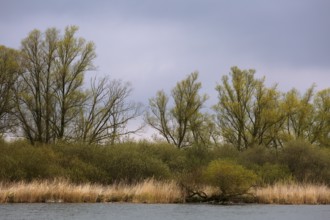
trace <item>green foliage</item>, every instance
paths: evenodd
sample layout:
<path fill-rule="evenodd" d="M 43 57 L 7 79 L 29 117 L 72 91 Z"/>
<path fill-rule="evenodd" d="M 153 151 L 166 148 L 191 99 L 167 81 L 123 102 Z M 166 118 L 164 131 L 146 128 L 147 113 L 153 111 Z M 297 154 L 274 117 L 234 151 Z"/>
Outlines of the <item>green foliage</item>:
<path fill-rule="evenodd" d="M 210 155 L 212 159 L 212 160 L 221 159 L 226 159 L 234 161 L 238 160 L 239 156 L 241 153 L 237 148 L 232 145 L 226 144 L 222 145 L 217 145 L 210 149 Z"/>
<path fill-rule="evenodd" d="M 217 85 L 216 89 L 218 93 L 219 102 L 213 107 L 216 112 L 221 134 L 226 143 L 234 144 L 240 151 L 254 145 L 262 145 L 269 146 L 273 145 L 274 136 L 279 129 L 276 125 L 281 122 L 283 116 L 279 110 L 278 112 L 280 94 L 277 90 L 276 86 L 268 88 L 264 85 L 264 79 L 255 79 L 255 70 L 241 70 L 237 67 L 232 67 L 229 76 L 223 76 L 222 83 Z"/>
<path fill-rule="evenodd" d="M 26 143 L 22 142 L 19 142 L 14 145 L 10 144 L 1 144 L 1 152 L 2 152 L 0 161 L 0 178 L 3 180 L 16 181 L 21 180 L 25 180 L 30 181 L 34 179 L 49 179 L 61 176 L 61 172 L 62 170 L 56 160 L 56 156 L 53 151 L 49 148 L 45 146 L 34 147 Z"/>
<path fill-rule="evenodd" d="M 112 176 L 113 180 L 131 182 L 129 183 L 152 177 L 159 179 L 160 178 L 168 178 L 170 175 L 169 167 L 160 160 L 156 158 L 148 157 L 148 155 L 143 154 L 139 152 L 132 148 L 126 150 L 121 147 L 123 146 L 114 146 L 111 150 L 107 152 L 108 159 L 105 164 L 104 168 L 108 175 Z"/>
<path fill-rule="evenodd" d="M 14 106 L 13 97 L 13 93 L 14 85 L 16 82 L 17 78 L 21 72 L 19 57 L 19 52 L 13 49 L 7 48 L 1 45 L 0 46 L 0 137 L 4 132 L 8 132 L 15 124 L 15 119 L 12 114 Z"/>
<path fill-rule="evenodd" d="M 133 183 L 151 177 L 158 179 L 175 179 L 184 185 L 193 189 L 204 184 L 208 184 L 216 186 L 227 194 L 238 193 L 242 192 L 256 181 L 258 185 L 271 184 L 281 181 L 293 179 L 300 182 L 330 183 L 330 152 L 328 148 L 321 148 L 302 142 L 289 142 L 284 149 L 277 151 L 263 147 L 252 147 L 242 152 L 229 145 L 209 148 L 202 145 L 198 145 L 182 150 L 166 143 L 150 143 L 146 142 L 119 144 L 112 146 L 107 146 L 76 144 L 39 145 L 34 146 L 22 141 L 12 143 L 0 142 L 0 181 L 13 181 L 43 179 L 65 178 L 77 183 L 90 182 L 105 184 L 121 181 Z"/>
<path fill-rule="evenodd" d="M 253 146 L 255 147 L 250 147 L 250 148 L 240 153 L 239 158 L 240 163 L 247 167 L 249 167 L 252 165 L 257 165 L 261 166 L 267 163 L 273 163 L 273 164 L 277 162 L 277 153 L 275 150 L 266 148 L 267 147 L 261 146 Z"/>
<path fill-rule="evenodd" d="M 187 159 L 185 151 L 182 151 L 172 145 L 169 144 L 164 142 L 152 143 L 144 142 L 140 142 L 142 143 L 137 144 L 138 151 L 142 154 L 143 154 L 149 157 L 156 158 L 161 161 L 169 167 L 173 175 L 175 175 L 182 172 L 183 168 L 184 170 L 186 166 Z"/>
<path fill-rule="evenodd" d="M 224 195 L 240 195 L 246 193 L 250 187 L 251 187 L 256 183 L 257 177 L 255 173 L 234 162 L 227 160 L 216 160 L 211 162 L 208 166 L 205 171 L 205 179 L 207 183 L 219 188 Z"/>
<path fill-rule="evenodd" d="M 201 142 L 204 143 L 209 143 L 213 132 L 204 132 L 205 129 L 212 128 L 212 122 L 208 116 L 202 114 L 200 111 L 203 105 L 208 98 L 207 95 L 200 95 L 199 92 L 201 88 L 201 83 L 197 81 L 198 79 L 198 72 L 193 72 L 185 79 L 177 83 L 175 87 L 172 89 L 171 96 L 174 102 L 174 106 L 170 108 L 168 106 L 169 98 L 164 91 L 158 91 L 156 97 L 149 100 L 149 110 L 146 115 L 146 122 L 153 128 L 159 132 L 159 133 L 168 143 L 173 144 L 179 148 L 190 146 L 194 143 L 197 144 Z"/>
<path fill-rule="evenodd" d="M 200 145 L 195 145 L 191 147 L 184 150 L 185 158 L 183 170 L 179 173 L 178 174 L 176 178 L 179 182 L 181 184 L 190 190 L 197 190 L 203 183 L 203 173 L 205 168 L 210 161 L 211 159 L 211 153 L 207 147 Z"/>
<path fill-rule="evenodd" d="M 286 165 L 276 164 L 266 163 L 261 166 L 256 165 L 252 168 L 258 176 L 259 177 L 259 181 L 258 185 L 263 185 L 274 184 L 278 182 L 287 181 L 292 179 L 292 175 L 290 171 Z"/>
<path fill-rule="evenodd" d="M 286 144 L 284 149 L 281 155 L 282 164 L 286 164 L 295 178 L 301 182 L 316 182 L 330 184 L 330 151 L 327 149 L 323 149 L 312 145 L 306 142 L 297 140 L 299 141 L 293 141 Z"/>
<path fill-rule="evenodd" d="M 322 90 L 317 93 L 314 100 L 315 114 L 315 118 L 313 126 L 313 141 L 320 146 L 326 147 L 330 147 L 330 94 L 330 88 L 328 89 Z"/>

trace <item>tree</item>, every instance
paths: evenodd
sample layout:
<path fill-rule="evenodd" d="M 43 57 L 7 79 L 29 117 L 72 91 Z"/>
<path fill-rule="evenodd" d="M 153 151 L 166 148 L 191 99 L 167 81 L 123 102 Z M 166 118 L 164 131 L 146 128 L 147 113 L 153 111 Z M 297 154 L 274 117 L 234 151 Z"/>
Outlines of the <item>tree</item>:
<path fill-rule="evenodd" d="M 92 69 L 92 61 L 95 57 L 94 46 L 91 42 L 86 43 L 84 39 L 74 37 L 78 27 L 72 26 L 66 28 L 64 36 L 60 36 L 59 32 L 56 28 L 47 29 L 44 34 L 37 30 L 32 31 L 22 42 L 22 68 L 24 72 L 19 78 L 16 84 L 15 98 L 16 108 L 16 115 L 20 122 L 24 135 L 32 144 L 36 142 L 47 143 L 64 138 L 64 132 L 70 132 L 69 123 L 73 121 L 74 116 L 78 113 L 79 107 L 83 104 L 84 97 L 82 90 L 83 77 L 85 72 Z"/>
<path fill-rule="evenodd" d="M 19 56 L 19 52 L 13 49 L 8 48 L 0 45 L 0 136 L 5 132 L 9 130 L 13 127 L 14 123 L 14 119 L 12 114 L 13 112 L 14 103 L 12 98 L 13 96 L 13 87 L 20 73 L 21 73 Z"/>
<path fill-rule="evenodd" d="M 143 127 L 139 127 L 134 130 L 126 130 L 126 126 L 128 122 L 142 114 L 141 105 L 135 103 L 127 100 L 132 90 L 131 89 L 129 83 L 123 83 L 118 80 L 110 80 L 107 78 L 102 78 L 97 83 L 96 79 L 92 80 L 91 85 L 91 89 L 87 93 L 87 100 L 84 104 L 78 117 L 76 117 L 75 130 L 75 138 L 82 141 L 90 144 L 95 143 L 108 143 L 113 144 L 119 141 L 122 136 L 135 133 Z"/>
<path fill-rule="evenodd" d="M 325 89 L 320 91 L 319 91 L 316 95 L 314 99 L 315 115 L 315 120 L 313 126 L 313 136 L 312 143 L 316 143 L 322 146 L 330 147 L 330 89 Z"/>
<path fill-rule="evenodd" d="M 302 139 L 309 142 L 324 146 L 329 146 L 330 134 L 330 90 L 326 89 L 318 92 L 315 94 L 314 90 L 315 86 L 311 86 L 303 95 L 300 95 L 298 91 L 294 89 L 286 93 L 283 103 L 284 108 L 283 109 L 286 115 L 286 121 L 284 128 L 282 132 L 282 141 L 288 142 L 286 141 L 297 140 Z"/>
<path fill-rule="evenodd" d="M 216 89 L 218 93 L 219 102 L 213 107 L 217 114 L 218 127 L 225 142 L 235 145 L 240 151 L 254 145 L 264 145 L 269 146 L 275 144 L 275 136 L 281 126 L 277 126 L 283 120 L 283 116 L 278 109 L 280 103 L 279 98 L 280 94 L 277 90 L 275 86 L 271 88 L 266 88 L 264 84 L 264 79 L 254 79 L 255 70 L 241 70 L 236 67 L 232 67 L 230 72 L 231 82 L 228 76 L 223 76 L 222 83 L 217 85 Z"/>
<path fill-rule="evenodd" d="M 194 132 L 197 139 L 197 134 L 200 127 L 194 125 L 201 114 L 200 110 L 207 99 L 207 95 L 199 95 L 199 91 L 201 88 L 201 83 L 197 82 L 198 76 L 198 72 L 193 72 L 188 77 L 177 84 L 172 90 L 171 97 L 173 98 L 174 104 L 173 108 L 168 108 L 169 97 L 162 91 L 157 92 L 156 97 L 149 100 L 150 109 L 146 115 L 146 121 L 151 127 L 155 129 L 165 138 L 167 142 L 175 145 L 180 148 L 193 144 L 189 138 Z"/>
<path fill-rule="evenodd" d="M 82 89 L 83 81 L 85 72 L 94 69 L 92 61 L 96 57 L 95 52 L 95 45 L 91 42 L 87 42 L 82 38 L 76 38 L 75 35 L 78 29 L 76 26 L 66 27 L 64 37 L 57 43 L 58 47 L 57 49 L 58 57 L 56 64 L 56 70 L 54 75 L 55 81 L 55 94 L 56 104 L 55 126 L 57 138 L 61 139 L 65 138 L 65 134 L 70 132 L 68 126 L 69 124 L 79 112 L 80 107 L 83 103 L 85 99 Z"/>

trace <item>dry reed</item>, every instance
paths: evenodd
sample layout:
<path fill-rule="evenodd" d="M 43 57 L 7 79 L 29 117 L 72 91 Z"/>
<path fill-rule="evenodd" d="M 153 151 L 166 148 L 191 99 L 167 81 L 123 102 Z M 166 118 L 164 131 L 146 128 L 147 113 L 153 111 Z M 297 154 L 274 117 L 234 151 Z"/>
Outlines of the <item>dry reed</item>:
<path fill-rule="evenodd" d="M 290 183 L 288 184 L 286 183 L 279 183 L 272 186 L 268 186 L 263 188 L 257 188 L 254 193 L 259 203 L 274 204 L 330 204 L 330 188 L 325 185 L 300 184 Z"/>
<path fill-rule="evenodd" d="M 95 184 L 73 184 L 66 180 L 42 181 L 35 181 L 28 183 L 24 182 L 10 183 L 0 183 L 0 203 L 26 203 L 55 202 L 80 203 L 85 202 L 122 202 L 145 203 L 179 203 L 184 202 L 184 195 L 183 191 L 175 181 L 167 181 L 161 182 L 153 179 L 149 179 L 140 183 L 132 185 L 121 183 L 106 186 Z M 324 185 L 296 184 L 290 183 L 279 183 L 274 185 L 256 189 L 252 192 L 255 196 L 258 203 L 275 204 L 330 204 L 330 188 Z M 207 195 L 211 195 L 216 192 L 216 188 L 207 186 L 202 189 Z"/>
<path fill-rule="evenodd" d="M 148 203 L 167 203 L 182 202 L 182 198 L 181 191 L 178 185 L 174 181 L 160 182 L 153 179 L 149 179 L 134 185 L 127 185 L 122 183 L 105 186 L 94 184 L 73 184 L 65 180 L 43 181 L 34 181 L 30 183 L 22 182 L 6 184 L 1 182 L 0 187 L 0 203 L 7 203 L 11 202 L 18 203 L 58 202 L 78 203 L 85 202 L 125 202 Z"/>

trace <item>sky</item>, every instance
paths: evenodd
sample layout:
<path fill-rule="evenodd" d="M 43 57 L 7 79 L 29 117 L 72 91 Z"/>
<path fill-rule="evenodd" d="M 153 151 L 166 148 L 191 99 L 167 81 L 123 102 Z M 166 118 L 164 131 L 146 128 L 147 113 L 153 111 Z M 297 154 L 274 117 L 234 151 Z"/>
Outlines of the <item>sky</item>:
<path fill-rule="evenodd" d="M 315 82 L 317 91 L 330 86 L 330 0 L 161 0 L 48 0 L 0 0 L 0 44 L 19 49 L 21 40 L 33 29 L 44 31 L 48 28 L 55 27 L 63 31 L 67 25 L 79 25 L 78 35 L 95 43 L 97 56 L 94 62 L 98 70 L 86 74 L 87 79 L 95 75 L 104 76 L 130 82 L 133 88 L 132 99 L 147 105 L 149 99 L 162 89 L 169 94 L 176 83 L 194 71 L 198 71 L 203 88 L 202 92 L 209 95 L 208 108 L 217 102 L 217 94 L 214 88 L 221 80 L 221 76 L 229 74 L 231 66 L 237 66 L 242 69 L 255 69 L 257 78 L 266 76 L 266 84 L 270 86 L 278 83 L 278 88 L 282 91 L 287 91 L 294 87 L 303 92 Z"/>

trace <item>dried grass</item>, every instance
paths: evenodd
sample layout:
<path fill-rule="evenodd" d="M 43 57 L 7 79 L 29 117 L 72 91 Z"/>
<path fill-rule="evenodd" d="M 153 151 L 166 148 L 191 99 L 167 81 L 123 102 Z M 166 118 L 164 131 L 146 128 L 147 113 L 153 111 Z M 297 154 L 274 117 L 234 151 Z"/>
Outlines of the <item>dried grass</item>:
<path fill-rule="evenodd" d="M 257 188 L 254 193 L 259 203 L 274 204 L 330 204 L 330 188 L 325 185 L 300 184 L 290 183 L 288 184 L 284 183 L 279 183 L 272 186 L 268 186 L 263 188 Z"/>
<path fill-rule="evenodd" d="M 73 184 L 65 180 L 43 181 L 34 181 L 30 183 L 22 182 L 8 184 L 2 183 L 0 185 L 0 203 L 7 203 L 11 202 L 18 203 L 58 202 L 78 203 L 87 202 L 125 202 L 148 203 L 167 203 L 182 202 L 182 195 L 179 187 L 174 181 L 160 182 L 153 179 L 149 179 L 134 185 L 127 185 L 122 183 L 105 186 L 94 184 Z"/>
<path fill-rule="evenodd" d="M 29 203 L 52 202 L 82 203 L 87 202 L 91 203 L 96 202 L 121 202 L 144 203 L 180 203 L 184 202 L 184 195 L 183 191 L 175 181 L 159 181 L 152 179 L 148 179 L 140 183 L 132 185 L 121 183 L 106 186 L 95 184 L 73 184 L 66 180 L 41 181 L 9 183 L 0 183 L 0 203 Z M 261 188 L 257 188 L 251 193 L 254 194 L 258 203 L 273 204 L 330 204 L 330 189 L 325 185 L 297 184 L 293 183 L 279 183 L 274 185 Z M 206 186 L 202 189 L 206 194 L 211 195 L 217 193 L 216 188 Z"/>

